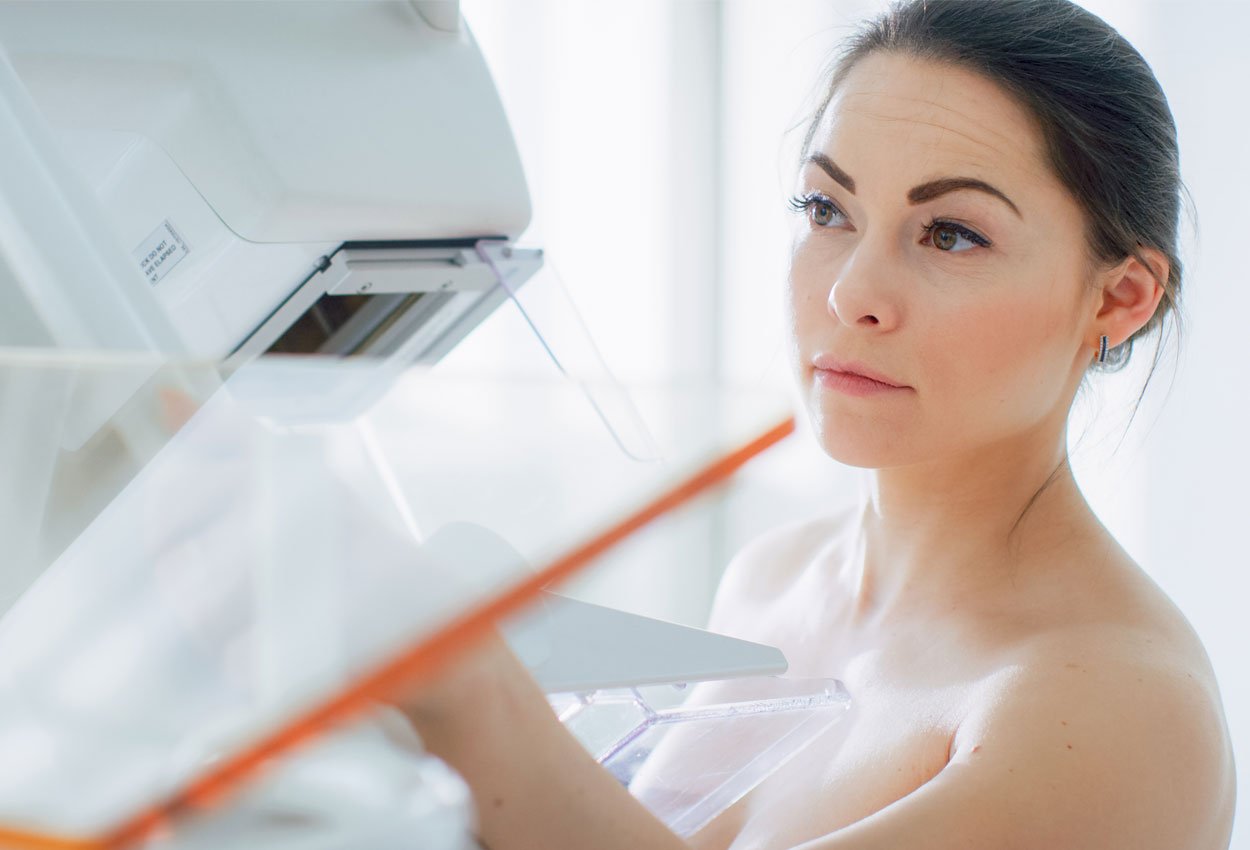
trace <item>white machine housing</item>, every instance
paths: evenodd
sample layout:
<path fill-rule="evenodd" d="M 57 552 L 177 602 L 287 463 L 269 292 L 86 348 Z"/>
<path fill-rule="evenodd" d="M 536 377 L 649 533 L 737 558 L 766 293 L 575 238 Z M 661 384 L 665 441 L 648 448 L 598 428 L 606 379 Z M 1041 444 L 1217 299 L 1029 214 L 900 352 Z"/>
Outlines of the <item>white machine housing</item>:
<path fill-rule="evenodd" d="M 179 334 L 185 355 L 217 358 L 277 351 L 392 355 L 401 349 L 408 362 L 434 361 L 487 314 L 503 293 L 486 286 L 471 247 L 482 238 L 515 239 L 528 225 L 531 208 L 521 163 L 488 69 L 454 2 L 159 2 L 17 2 L 0 4 L 0 39 L 14 69 L 55 136 L 58 149 L 97 195 L 113 234 Z M 441 339 L 400 345 L 395 328 L 408 337 L 436 311 Z M 82 344 L 60 333 L 57 316 L 45 315 L 51 345 Z M 540 259 L 535 252 L 516 257 L 536 269 Z M 388 272 L 384 288 L 372 279 L 378 269 Z M 149 349 L 151 341 L 134 339 L 134 348 Z"/>

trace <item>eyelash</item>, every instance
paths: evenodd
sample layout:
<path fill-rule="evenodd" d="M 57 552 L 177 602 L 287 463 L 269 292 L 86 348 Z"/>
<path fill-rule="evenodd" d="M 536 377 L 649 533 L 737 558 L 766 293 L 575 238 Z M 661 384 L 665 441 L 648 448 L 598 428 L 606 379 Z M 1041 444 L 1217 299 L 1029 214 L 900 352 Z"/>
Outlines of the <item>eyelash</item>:
<path fill-rule="evenodd" d="M 806 195 L 796 195 L 791 197 L 788 201 L 788 205 L 791 210 L 797 213 L 804 213 L 809 212 L 811 208 L 817 204 L 823 204 L 830 207 L 845 218 L 845 215 L 837 205 L 833 203 L 831 199 L 819 193 L 814 192 Z"/>
<path fill-rule="evenodd" d="M 983 236 L 955 222 L 939 219 L 935 219 L 921 227 L 930 239 L 934 230 L 939 229 L 949 229 L 980 247 L 989 247 L 991 243 Z"/>
<path fill-rule="evenodd" d="M 980 247 L 990 247 L 992 243 L 987 239 L 974 231 L 956 222 L 942 219 L 934 219 L 921 227 L 927 237 L 931 237 L 934 230 L 939 229 L 949 229 L 976 245 Z M 821 193 L 814 192 L 806 195 L 798 195 L 791 197 L 788 201 L 788 207 L 796 213 L 809 213 L 812 207 L 818 204 L 822 204 L 830 207 L 839 215 L 846 219 L 845 213 L 830 199 Z"/>

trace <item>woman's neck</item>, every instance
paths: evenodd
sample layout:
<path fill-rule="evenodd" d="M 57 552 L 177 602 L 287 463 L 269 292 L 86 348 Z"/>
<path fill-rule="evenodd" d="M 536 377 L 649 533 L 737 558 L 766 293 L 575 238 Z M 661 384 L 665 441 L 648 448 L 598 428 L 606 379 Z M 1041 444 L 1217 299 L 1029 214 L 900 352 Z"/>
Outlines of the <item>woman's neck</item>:
<path fill-rule="evenodd" d="M 863 503 L 854 555 L 846 564 L 841 579 L 855 601 L 855 619 L 893 621 L 899 614 L 939 613 L 1014 579 L 1020 567 L 1100 528 L 1077 486 L 1067 461 L 1065 432 L 1046 439 L 1030 436 L 978 450 L 975 454 L 945 459 L 939 463 L 871 471 L 867 496 Z"/>

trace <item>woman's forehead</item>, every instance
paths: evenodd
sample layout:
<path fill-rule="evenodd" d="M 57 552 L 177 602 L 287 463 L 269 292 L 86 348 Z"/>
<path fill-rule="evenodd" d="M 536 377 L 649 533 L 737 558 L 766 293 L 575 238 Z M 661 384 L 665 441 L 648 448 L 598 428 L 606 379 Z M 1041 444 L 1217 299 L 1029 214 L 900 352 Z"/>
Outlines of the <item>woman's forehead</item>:
<path fill-rule="evenodd" d="M 826 108 L 809 152 L 823 151 L 865 186 L 875 178 L 894 177 L 898 182 L 912 183 L 957 172 L 987 179 L 1055 182 L 1044 159 L 1041 133 L 1029 112 L 1001 87 L 980 74 L 951 65 L 899 55 L 875 54 L 858 61 Z"/>

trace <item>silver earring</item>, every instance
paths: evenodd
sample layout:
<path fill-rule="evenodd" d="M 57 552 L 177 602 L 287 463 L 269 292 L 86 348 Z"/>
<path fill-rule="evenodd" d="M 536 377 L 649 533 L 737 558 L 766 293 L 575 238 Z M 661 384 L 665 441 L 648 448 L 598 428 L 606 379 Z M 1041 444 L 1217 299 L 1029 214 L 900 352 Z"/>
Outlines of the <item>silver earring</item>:
<path fill-rule="evenodd" d="M 1100 339 L 1098 358 L 1098 363 L 1105 363 L 1107 359 L 1108 347 L 1108 339 L 1107 335 L 1102 335 Z"/>

